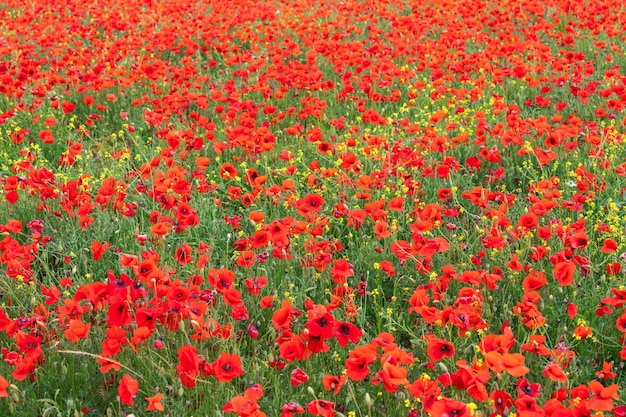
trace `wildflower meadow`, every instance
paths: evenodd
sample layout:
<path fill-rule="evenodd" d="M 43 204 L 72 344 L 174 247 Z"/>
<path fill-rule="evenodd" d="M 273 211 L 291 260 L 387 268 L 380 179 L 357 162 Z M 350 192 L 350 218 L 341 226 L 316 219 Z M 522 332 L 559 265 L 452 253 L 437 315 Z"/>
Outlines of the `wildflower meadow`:
<path fill-rule="evenodd" d="M 620 1 L 528 0 L 44 0 L 0 0 L 0 416 L 80 417 L 84 416 L 397 417 L 626 417 L 626 178 L 626 8 Z"/>

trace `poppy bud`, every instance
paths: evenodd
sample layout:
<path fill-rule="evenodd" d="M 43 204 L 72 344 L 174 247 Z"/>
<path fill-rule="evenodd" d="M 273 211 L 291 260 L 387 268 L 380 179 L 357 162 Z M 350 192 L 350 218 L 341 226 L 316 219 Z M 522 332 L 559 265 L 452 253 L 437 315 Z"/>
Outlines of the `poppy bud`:
<path fill-rule="evenodd" d="M 444 363 L 440 362 L 439 361 L 438 365 L 445 374 L 449 373 L 449 371 L 447 367 Z"/>

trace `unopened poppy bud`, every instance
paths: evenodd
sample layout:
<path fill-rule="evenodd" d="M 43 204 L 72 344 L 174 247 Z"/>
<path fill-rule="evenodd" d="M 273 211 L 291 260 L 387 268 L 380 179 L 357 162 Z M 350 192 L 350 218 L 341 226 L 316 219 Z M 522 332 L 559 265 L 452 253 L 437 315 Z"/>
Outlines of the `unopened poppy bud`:
<path fill-rule="evenodd" d="M 308 393 L 313 396 L 315 396 L 315 390 L 310 386 L 308 386 L 307 389 Z"/>
<path fill-rule="evenodd" d="M 374 403 L 369 393 L 367 393 L 365 394 L 365 398 L 364 400 L 366 405 L 371 408 L 372 406 L 373 408 Z"/>
<path fill-rule="evenodd" d="M 445 374 L 449 373 L 449 371 L 447 367 L 444 363 L 440 362 L 439 361 L 438 365 Z"/>

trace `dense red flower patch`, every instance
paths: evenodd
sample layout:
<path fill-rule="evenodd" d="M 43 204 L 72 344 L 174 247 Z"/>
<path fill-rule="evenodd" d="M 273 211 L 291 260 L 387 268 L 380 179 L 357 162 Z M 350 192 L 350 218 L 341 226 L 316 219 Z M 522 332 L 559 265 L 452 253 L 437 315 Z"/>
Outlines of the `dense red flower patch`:
<path fill-rule="evenodd" d="M 101 415 L 160 412 L 176 415 L 231 413 L 241 416 L 347 415 L 576 417 L 594 415 L 625 416 L 623 367 L 626 360 L 626 144 L 625 11 L 618 2 L 525 1 L 278 1 L 51 1 L 32 4 L 8 0 L 0 8 L 0 407 L 18 415 Z"/>

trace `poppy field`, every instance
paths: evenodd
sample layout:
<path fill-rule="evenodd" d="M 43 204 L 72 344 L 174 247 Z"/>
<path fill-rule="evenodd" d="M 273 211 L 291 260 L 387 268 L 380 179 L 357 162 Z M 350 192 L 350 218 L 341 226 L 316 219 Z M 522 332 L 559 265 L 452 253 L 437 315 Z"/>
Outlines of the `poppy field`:
<path fill-rule="evenodd" d="M 549 417 L 626 416 L 626 139 L 626 9 L 618 1 L 526 0 L 327 0 L 221 0 L 49 0 L 33 2 L 0 1 L 0 416 L 146 416 Z"/>

